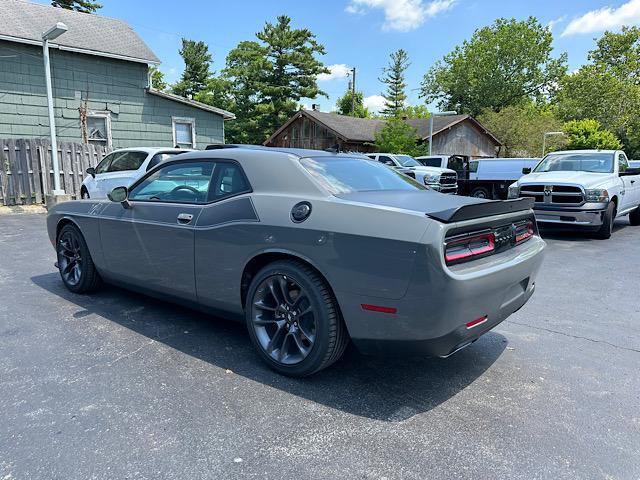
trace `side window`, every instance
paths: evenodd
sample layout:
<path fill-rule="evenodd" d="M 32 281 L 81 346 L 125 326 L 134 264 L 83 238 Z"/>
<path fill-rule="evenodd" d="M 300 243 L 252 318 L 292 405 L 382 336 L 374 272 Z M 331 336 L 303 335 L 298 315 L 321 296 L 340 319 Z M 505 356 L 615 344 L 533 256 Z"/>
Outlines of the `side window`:
<path fill-rule="evenodd" d="M 619 168 L 619 172 L 621 173 L 626 171 L 629 167 L 629 165 L 625 155 L 624 154 L 620 154 L 618 158 Z"/>
<path fill-rule="evenodd" d="M 419 160 L 423 165 L 431 167 L 440 167 L 441 165 L 441 160 L 438 158 L 426 158 L 428 159 L 423 159 Z"/>
<path fill-rule="evenodd" d="M 249 192 L 251 188 L 240 166 L 231 162 L 218 162 L 215 167 L 213 184 L 210 190 L 209 201 L 215 201 L 230 196 L 242 193 Z"/>
<path fill-rule="evenodd" d="M 127 151 L 113 159 L 107 171 L 109 172 L 130 171 L 139 169 L 142 164 L 148 156 L 147 152 L 131 151 Z"/>
<path fill-rule="evenodd" d="M 396 166 L 394 162 L 390 157 L 386 156 L 378 156 L 378 161 L 387 165 L 392 166 Z"/>
<path fill-rule="evenodd" d="M 469 172 L 472 173 L 476 173 L 478 170 L 479 162 L 477 161 L 473 161 L 469 162 Z"/>
<path fill-rule="evenodd" d="M 214 168 L 214 163 L 209 161 L 195 161 L 191 162 L 182 162 L 170 164 L 160 168 L 154 172 L 132 189 L 129 195 L 129 200 L 146 201 L 159 201 L 177 203 L 202 204 L 207 202 L 207 198 L 212 175 Z"/>
<path fill-rule="evenodd" d="M 97 174 L 101 173 L 105 173 L 109 167 L 110 164 L 115 155 L 115 153 L 111 153 L 103 158 L 101 162 L 97 165 L 95 170 Z"/>

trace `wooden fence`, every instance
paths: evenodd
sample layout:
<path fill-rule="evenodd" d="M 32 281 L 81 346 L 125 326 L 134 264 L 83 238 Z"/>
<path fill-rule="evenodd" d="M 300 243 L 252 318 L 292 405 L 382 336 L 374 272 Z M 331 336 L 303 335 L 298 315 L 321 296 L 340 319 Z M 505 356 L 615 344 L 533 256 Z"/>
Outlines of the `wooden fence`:
<path fill-rule="evenodd" d="M 0 205 L 8 206 L 13 205 L 38 204 L 43 202 L 46 194 L 51 194 L 54 187 L 54 180 L 50 141 L 38 138 L 32 139 L 0 139 Z M 79 198 L 81 185 L 86 174 L 87 167 L 95 167 L 107 152 L 104 147 L 68 142 L 60 142 L 58 146 L 58 157 L 60 169 L 60 183 L 65 192 Z"/>

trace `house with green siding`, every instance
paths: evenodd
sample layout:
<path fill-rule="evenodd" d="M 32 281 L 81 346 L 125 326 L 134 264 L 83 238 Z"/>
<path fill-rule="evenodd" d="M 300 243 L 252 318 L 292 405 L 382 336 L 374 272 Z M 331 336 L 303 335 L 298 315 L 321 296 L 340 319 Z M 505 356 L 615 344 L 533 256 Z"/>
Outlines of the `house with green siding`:
<path fill-rule="evenodd" d="M 91 144 L 109 149 L 146 146 L 203 148 L 209 143 L 224 143 L 224 122 L 235 118 L 233 114 L 221 109 L 172 94 L 158 91 L 150 87 L 149 66 L 160 64 L 158 58 L 128 24 L 120 20 L 27 2 L 23 0 L 1 0 L 0 5 L 0 125 L 0 139 L 49 138 L 49 125 L 42 46 L 42 33 L 58 22 L 64 23 L 69 30 L 49 44 L 57 141 Z"/>

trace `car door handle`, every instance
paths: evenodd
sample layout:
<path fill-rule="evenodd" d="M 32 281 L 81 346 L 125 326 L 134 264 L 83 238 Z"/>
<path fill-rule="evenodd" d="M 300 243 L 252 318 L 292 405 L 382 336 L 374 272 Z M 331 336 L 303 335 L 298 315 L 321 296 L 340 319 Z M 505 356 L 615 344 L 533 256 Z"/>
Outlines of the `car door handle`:
<path fill-rule="evenodd" d="M 180 213 L 177 218 L 177 223 L 182 224 L 189 224 L 192 220 L 193 219 L 193 215 L 192 214 L 184 213 Z"/>
<path fill-rule="evenodd" d="M 635 183 L 635 180 L 631 180 L 630 182 L 631 184 Z"/>

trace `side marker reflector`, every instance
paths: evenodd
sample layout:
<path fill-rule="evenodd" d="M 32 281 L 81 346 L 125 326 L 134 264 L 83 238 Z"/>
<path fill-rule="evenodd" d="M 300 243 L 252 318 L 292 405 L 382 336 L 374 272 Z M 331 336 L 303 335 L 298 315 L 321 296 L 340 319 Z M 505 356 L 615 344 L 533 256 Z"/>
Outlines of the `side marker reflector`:
<path fill-rule="evenodd" d="M 467 323 L 466 324 L 466 328 L 469 329 L 473 328 L 484 323 L 488 320 L 488 315 L 487 317 L 486 315 L 481 317 Z"/>
<path fill-rule="evenodd" d="M 388 307 L 369 304 L 361 304 L 361 307 L 363 310 L 377 312 L 382 313 L 393 314 L 397 313 L 397 308 L 393 307 Z"/>

